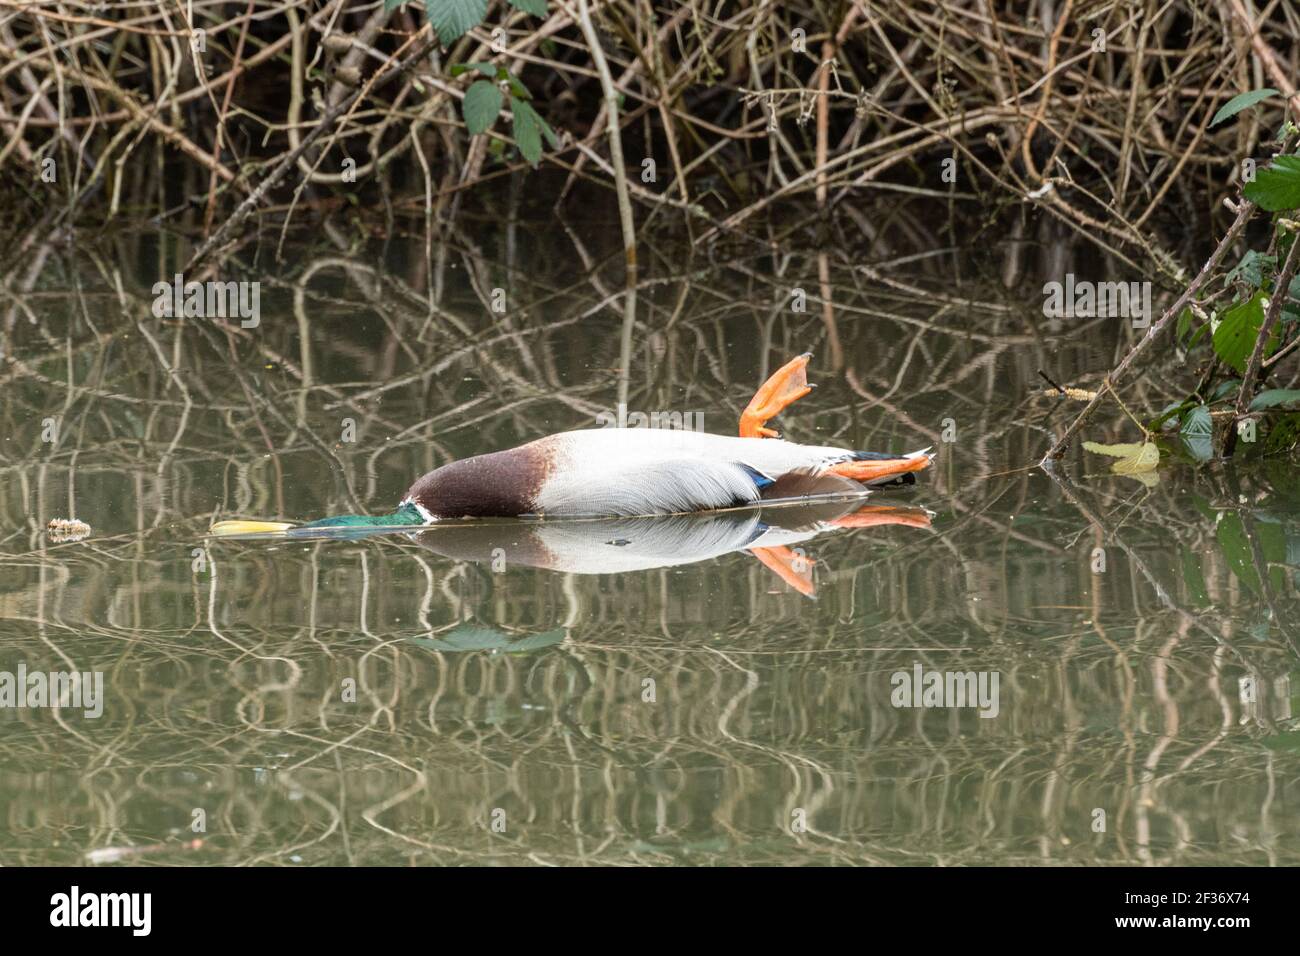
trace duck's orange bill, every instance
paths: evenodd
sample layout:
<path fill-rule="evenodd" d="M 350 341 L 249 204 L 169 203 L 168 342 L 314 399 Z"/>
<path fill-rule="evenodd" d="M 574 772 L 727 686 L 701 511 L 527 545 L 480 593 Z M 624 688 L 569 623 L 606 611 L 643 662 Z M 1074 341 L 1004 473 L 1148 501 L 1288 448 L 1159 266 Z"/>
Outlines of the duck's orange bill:
<path fill-rule="evenodd" d="M 811 597 L 815 595 L 815 586 L 812 573 L 812 559 L 785 546 L 763 548 L 751 548 L 750 553 L 789 585 L 803 595 Z"/>

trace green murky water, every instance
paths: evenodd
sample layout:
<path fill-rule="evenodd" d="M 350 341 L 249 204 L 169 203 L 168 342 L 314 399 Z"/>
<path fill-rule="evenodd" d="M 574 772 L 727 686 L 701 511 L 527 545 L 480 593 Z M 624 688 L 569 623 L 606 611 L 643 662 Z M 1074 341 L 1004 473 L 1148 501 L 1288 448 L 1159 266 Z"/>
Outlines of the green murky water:
<path fill-rule="evenodd" d="M 1031 466 L 1075 409 L 1041 395 L 1040 368 L 1063 384 L 1093 385 L 1135 334 L 1111 320 L 1045 321 L 1032 298 L 957 273 L 949 258 L 862 268 L 838 256 L 743 257 L 710 265 L 649 248 L 635 327 L 624 329 L 615 280 L 592 278 L 582 259 L 603 257 L 556 230 L 552 236 L 445 245 L 427 268 L 421 241 L 367 254 L 305 250 L 275 268 L 268 253 L 242 277 L 262 282 L 259 325 L 152 317 L 152 281 L 174 271 L 171 254 L 127 245 L 104 257 L 54 251 L 4 303 L 0 462 L 0 670 L 103 672 L 102 716 L 71 709 L 0 709 L 0 862 L 75 863 L 91 858 L 145 864 L 1013 864 L 1298 864 L 1300 666 L 1295 653 L 1300 554 L 1300 484 L 1292 459 L 1197 467 L 1175 447 L 1147 480 L 1109 474 L 1109 461 L 1073 452 L 1060 483 Z M 737 414 L 769 370 L 807 349 L 817 390 L 778 421 L 790 439 L 899 452 L 934 444 L 939 459 L 916 485 L 875 495 L 876 512 L 836 506 L 554 530 L 513 524 L 334 540 L 212 540 L 204 532 L 216 517 L 309 518 L 354 510 L 389 511 L 416 475 L 448 460 L 583 426 L 618 408 L 700 414 L 706 430 L 734 434 Z M 897 707 L 894 691 L 918 670 L 998 680 L 988 707 Z M 747 549 L 766 528 L 813 579 L 808 597 Z M 1172 360 L 1133 391 L 1136 407 L 1161 408 L 1189 373 Z M 1134 439 L 1122 413 L 1108 410 L 1088 434 L 1099 442 Z M 48 519 L 79 518 L 94 529 L 82 542 L 51 541 Z M 793 287 L 808 291 L 807 312 L 790 310 Z"/>

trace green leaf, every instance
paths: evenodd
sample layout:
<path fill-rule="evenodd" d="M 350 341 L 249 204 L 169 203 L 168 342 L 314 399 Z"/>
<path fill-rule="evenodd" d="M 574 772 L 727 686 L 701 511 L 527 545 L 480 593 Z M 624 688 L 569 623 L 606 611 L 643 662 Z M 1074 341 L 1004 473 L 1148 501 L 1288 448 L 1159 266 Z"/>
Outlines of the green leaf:
<path fill-rule="evenodd" d="M 1198 328 L 1194 332 L 1187 345 L 1188 350 L 1195 347 L 1206 334 L 1212 331 L 1212 326 L 1210 322 L 1205 322 Z"/>
<path fill-rule="evenodd" d="M 1273 734 L 1260 740 L 1264 747 L 1276 751 L 1300 751 L 1300 729 L 1287 732 Z"/>
<path fill-rule="evenodd" d="M 1211 602 L 1198 559 L 1186 547 L 1180 548 L 1183 578 L 1194 603 L 1202 608 L 1208 606 Z"/>
<path fill-rule="evenodd" d="M 409 643 L 426 649 L 445 652 L 484 651 L 514 652 L 535 650 L 561 643 L 566 635 L 563 628 L 518 638 L 498 630 L 470 625 L 462 625 L 449 632 L 443 632 L 437 639 L 408 637 Z"/>
<path fill-rule="evenodd" d="M 1191 403 L 1186 400 L 1178 402 L 1172 403 L 1165 407 L 1159 415 L 1148 423 L 1147 427 L 1149 431 L 1154 432 L 1159 430 L 1169 421 L 1176 418 L 1182 414 L 1185 409 L 1189 407 Z"/>
<path fill-rule="evenodd" d="M 1300 274 L 1292 277 L 1288 287 L 1288 295 L 1290 300 L 1296 301 L 1300 301 Z"/>
<path fill-rule="evenodd" d="M 1294 209 L 1300 206 L 1300 156 L 1287 155 L 1277 157 L 1270 166 L 1258 170 L 1254 182 L 1246 184 L 1243 191 L 1246 198 L 1254 202 L 1267 211 L 1274 212 Z"/>
<path fill-rule="evenodd" d="M 1254 522 L 1254 529 L 1264 567 L 1274 590 L 1281 590 L 1285 585 L 1285 572 L 1282 566 L 1286 563 L 1288 546 L 1285 528 L 1277 521 L 1261 518 Z"/>
<path fill-rule="evenodd" d="M 1211 435 L 1213 431 L 1212 420 L 1209 409 L 1202 405 L 1191 409 L 1183 419 L 1179 434 L 1186 436 L 1198 437 Z"/>
<path fill-rule="evenodd" d="M 1265 441 L 1264 452 L 1270 455 L 1288 451 L 1300 441 L 1300 413 L 1292 412 L 1285 414 L 1271 424 L 1268 435 Z M 1291 469 L 1286 472 L 1288 478 L 1295 474 Z M 1276 478 L 1274 480 L 1275 485 L 1280 483 Z"/>
<path fill-rule="evenodd" d="M 406 2 L 406 0 L 385 0 L 384 8 L 387 12 Z"/>
<path fill-rule="evenodd" d="M 558 628 L 553 630 L 529 635 L 521 639 L 512 642 L 507 649 L 512 652 L 520 652 L 534 650 L 562 643 L 567 634 L 564 628 Z"/>
<path fill-rule="evenodd" d="M 1262 88 L 1240 94 L 1232 98 L 1216 112 L 1209 125 L 1212 127 L 1265 99 L 1279 94 L 1278 90 L 1271 88 Z"/>
<path fill-rule="evenodd" d="M 487 80 L 478 80 L 467 89 L 462 102 L 462 112 L 468 131 L 472 135 L 481 134 L 491 127 L 501 109 L 503 101 L 502 91 L 494 82 Z"/>
<path fill-rule="evenodd" d="M 1256 411 L 1283 405 L 1300 402 L 1300 390 L 1290 389 L 1268 389 L 1258 394 L 1250 403 L 1249 410 Z"/>
<path fill-rule="evenodd" d="M 1208 408 L 1203 405 L 1192 408 L 1184 417 L 1180 429 L 1180 435 L 1190 455 L 1198 461 L 1203 462 L 1213 457 L 1212 441 L 1213 429 L 1213 422 Z"/>
<path fill-rule="evenodd" d="M 1277 257 L 1265 255 L 1255 250 L 1248 250 L 1237 265 L 1225 276 L 1225 286 L 1230 284 L 1239 278 L 1257 290 L 1263 285 L 1266 271 L 1269 275 L 1276 269 Z"/>
<path fill-rule="evenodd" d="M 1126 443 L 1107 445 L 1091 442 L 1085 442 L 1083 446 L 1085 450 L 1095 453 L 1120 458 L 1130 458 L 1135 457 L 1143 453 L 1147 443 Z"/>
<path fill-rule="evenodd" d="M 1091 442 L 1084 442 L 1083 447 L 1086 451 L 1118 458 L 1111 469 L 1114 473 L 1138 478 L 1150 486 L 1155 485 L 1156 479 L 1153 473 L 1159 463 L 1160 455 L 1158 447 L 1152 442 L 1106 445 Z"/>
<path fill-rule="evenodd" d="M 1254 566 L 1250 542 L 1240 516 L 1234 512 L 1222 512 L 1216 527 L 1216 536 L 1229 568 L 1252 592 L 1259 594 L 1261 583 Z"/>
<path fill-rule="evenodd" d="M 1264 319 L 1264 292 L 1257 292 L 1252 298 L 1234 307 L 1225 313 L 1213 336 L 1213 348 L 1220 360 L 1240 374 L 1244 374 L 1246 364 L 1252 352 Z M 1276 347 L 1276 330 L 1265 349 L 1266 356 Z"/>
<path fill-rule="evenodd" d="M 531 94 L 526 87 L 513 73 L 506 71 L 504 76 L 509 86 L 511 95 L 522 100 L 531 100 Z"/>
<path fill-rule="evenodd" d="M 508 0 L 510 5 L 523 12 L 540 17 L 545 17 L 548 11 L 547 6 L 547 0 Z"/>
<path fill-rule="evenodd" d="M 541 157 L 541 128 L 543 124 L 541 118 L 527 101 L 511 96 L 511 106 L 513 117 L 513 135 L 521 154 L 530 165 L 536 166 Z"/>
<path fill-rule="evenodd" d="M 496 78 L 499 70 L 497 66 L 488 62 L 476 62 L 472 63 L 455 64 L 450 67 L 450 76 L 457 77 L 471 70 L 475 70 L 491 78 Z"/>
<path fill-rule="evenodd" d="M 488 0 L 425 0 L 426 14 L 440 41 L 445 47 L 482 22 L 487 12 Z"/>
<path fill-rule="evenodd" d="M 1211 401 L 1213 402 L 1221 400 L 1233 394 L 1239 390 L 1241 383 L 1240 379 L 1226 379 L 1218 384 L 1211 396 Z"/>
<path fill-rule="evenodd" d="M 545 120 L 538 114 L 537 119 L 541 126 L 542 132 L 548 143 L 552 149 L 560 149 L 560 138 Z"/>

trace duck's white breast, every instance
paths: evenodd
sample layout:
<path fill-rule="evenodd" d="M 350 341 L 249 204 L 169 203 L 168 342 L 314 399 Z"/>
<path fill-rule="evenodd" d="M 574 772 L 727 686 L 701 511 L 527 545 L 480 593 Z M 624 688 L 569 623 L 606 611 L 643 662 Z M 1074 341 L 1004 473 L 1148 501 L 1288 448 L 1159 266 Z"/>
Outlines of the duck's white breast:
<path fill-rule="evenodd" d="M 640 428 L 604 428 L 563 433 L 545 439 L 549 461 L 548 473 L 536 498 L 539 513 L 554 515 L 636 515 L 678 513 L 756 503 L 760 498 L 754 472 L 775 480 L 790 472 L 819 469 L 852 456 L 850 450 L 824 446 L 805 446 L 774 439 L 741 438 L 680 430 Z"/>

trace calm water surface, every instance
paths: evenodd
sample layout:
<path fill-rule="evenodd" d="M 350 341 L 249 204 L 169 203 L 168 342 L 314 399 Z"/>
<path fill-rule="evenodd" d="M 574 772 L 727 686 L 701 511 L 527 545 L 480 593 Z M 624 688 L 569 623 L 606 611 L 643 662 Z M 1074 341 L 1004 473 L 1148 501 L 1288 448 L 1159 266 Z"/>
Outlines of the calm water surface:
<path fill-rule="evenodd" d="M 943 259 L 866 268 L 839 256 L 752 256 L 707 264 L 651 248 L 635 327 L 624 329 L 616 279 L 592 277 L 582 262 L 604 255 L 557 231 L 545 240 L 450 244 L 426 267 L 422 242 L 367 253 L 304 250 L 281 265 L 245 256 L 246 278 L 262 281 L 260 325 L 153 318 L 150 285 L 175 271 L 172 251 L 126 245 L 100 256 L 53 251 L 4 304 L 0 463 L 0 669 L 102 671 L 103 716 L 67 709 L 0 709 L 0 862 L 40 864 L 116 858 L 128 864 L 1300 864 L 1300 689 L 1295 628 L 1300 565 L 1300 484 L 1292 458 L 1203 465 L 1174 441 L 1146 480 L 1111 474 L 1108 460 L 1073 451 L 1058 481 L 1031 466 L 1075 409 L 1044 395 L 1040 369 L 1062 384 L 1093 386 L 1135 334 L 1110 320 L 1044 321 L 1032 274 L 1018 292 Z M 390 510 L 418 474 L 449 460 L 584 426 L 616 408 L 701 415 L 705 430 L 733 434 L 740 409 L 771 369 L 807 349 L 817 390 L 776 422 L 791 440 L 902 452 L 933 444 L 939 459 L 914 486 L 883 492 L 862 504 L 549 529 L 515 523 L 333 540 L 208 539 L 208 524 L 225 517 L 307 519 L 335 513 Z M 894 687 L 920 670 L 998 680 L 989 707 L 895 707 Z M 1132 392 L 1135 407 L 1157 410 L 1196 380 L 1172 355 Z M 1089 431 L 1095 441 L 1134 441 L 1138 432 L 1112 408 Z M 45 522 L 74 516 L 94 528 L 82 542 L 51 541 Z M 769 544 L 800 562 L 799 588 L 761 560 Z M 794 287 L 808 292 L 807 312 L 790 310 Z M 507 312 L 493 312 L 492 289 L 504 289 Z"/>

